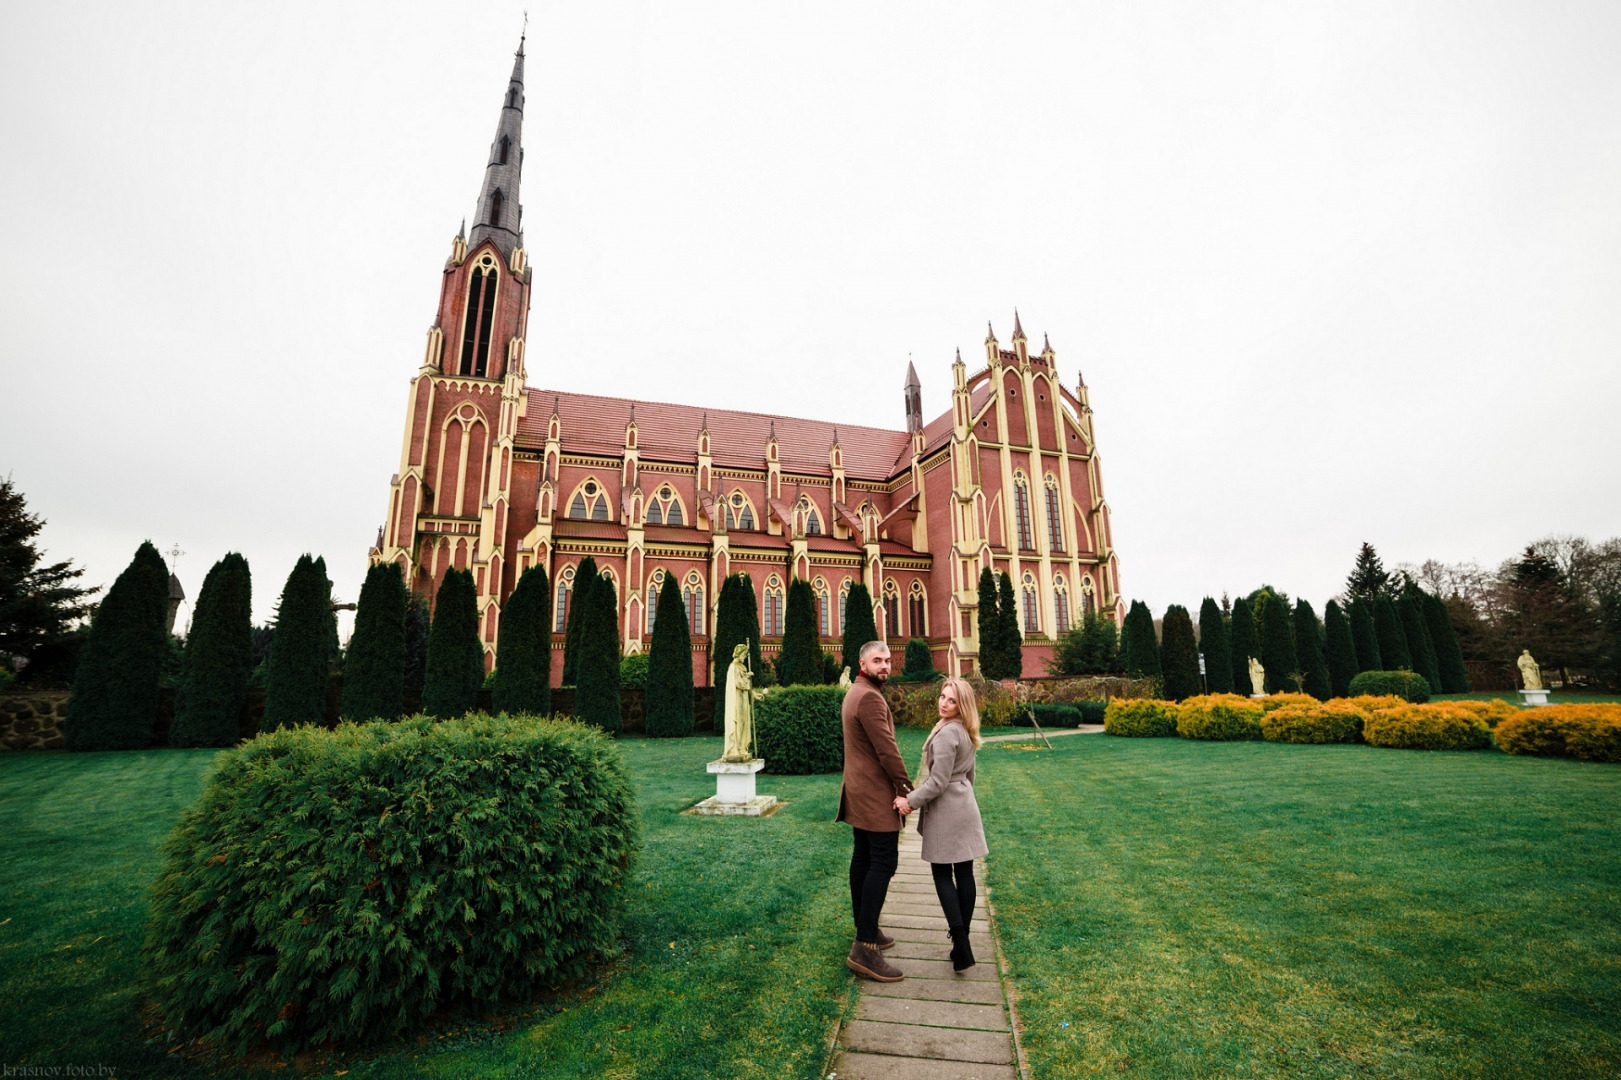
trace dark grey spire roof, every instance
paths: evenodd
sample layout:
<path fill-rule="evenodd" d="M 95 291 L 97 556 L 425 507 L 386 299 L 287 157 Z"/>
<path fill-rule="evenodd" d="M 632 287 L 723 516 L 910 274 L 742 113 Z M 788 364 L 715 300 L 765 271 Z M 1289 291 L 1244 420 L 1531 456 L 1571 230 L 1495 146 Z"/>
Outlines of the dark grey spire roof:
<path fill-rule="evenodd" d="M 904 385 L 908 387 L 920 386 L 920 382 L 913 363 L 909 358 L 906 381 Z"/>
<path fill-rule="evenodd" d="M 521 38 L 508 87 L 504 96 L 497 130 L 492 144 L 473 229 L 468 242 L 470 248 L 476 247 L 486 239 L 492 240 L 506 256 L 521 243 L 521 211 L 519 191 L 523 153 L 521 135 L 524 98 L 523 83 L 524 57 L 523 40 Z"/>

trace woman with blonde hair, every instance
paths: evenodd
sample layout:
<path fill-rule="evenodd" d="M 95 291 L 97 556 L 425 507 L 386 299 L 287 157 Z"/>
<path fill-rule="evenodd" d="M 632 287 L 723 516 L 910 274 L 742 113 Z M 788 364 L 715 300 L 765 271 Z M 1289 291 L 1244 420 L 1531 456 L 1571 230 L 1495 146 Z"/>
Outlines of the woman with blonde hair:
<path fill-rule="evenodd" d="M 976 900 L 973 862 L 989 853 L 974 790 L 976 749 L 981 744 L 976 697 L 971 686 L 961 678 L 947 678 L 942 685 L 937 704 L 939 719 L 924 744 L 923 764 L 927 774 L 911 792 L 896 802 L 903 813 L 919 810 L 918 828 L 924 860 L 931 864 L 934 883 L 948 925 L 952 944 L 951 959 L 955 970 L 961 971 L 976 964 L 970 947 L 969 930 Z"/>

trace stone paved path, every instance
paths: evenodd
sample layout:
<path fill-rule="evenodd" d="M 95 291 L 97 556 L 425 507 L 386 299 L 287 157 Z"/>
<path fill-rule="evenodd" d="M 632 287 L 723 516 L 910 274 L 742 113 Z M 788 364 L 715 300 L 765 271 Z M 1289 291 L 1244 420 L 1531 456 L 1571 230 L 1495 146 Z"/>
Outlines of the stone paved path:
<path fill-rule="evenodd" d="M 1103 733 L 1104 729 L 1103 725 L 1081 725 L 1071 729 L 1043 729 L 1048 738 L 1059 737 L 1068 735 L 1095 734 Z M 1033 729 L 1026 733 L 1005 734 L 985 737 L 982 742 L 998 742 L 1028 740 L 1038 738 Z"/>
<path fill-rule="evenodd" d="M 838 1080 L 1018 1080 L 1020 1075 L 999 971 L 1000 962 L 991 933 L 982 861 L 975 866 L 980 898 L 970 928 L 970 941 L 978 963 L 963 973 L 953 972 L 949 959 L 951 945 L 927 863 L 921 860 L 921 840 L 910 828 L 901 835 L 899 868 L 888 895 L 880 926 L 898 942 L 885 956 L 908 976 L 898 984 L 859 980 L 860 999 L 854 1017 L 839 1030 L 829 1071 Z"/>

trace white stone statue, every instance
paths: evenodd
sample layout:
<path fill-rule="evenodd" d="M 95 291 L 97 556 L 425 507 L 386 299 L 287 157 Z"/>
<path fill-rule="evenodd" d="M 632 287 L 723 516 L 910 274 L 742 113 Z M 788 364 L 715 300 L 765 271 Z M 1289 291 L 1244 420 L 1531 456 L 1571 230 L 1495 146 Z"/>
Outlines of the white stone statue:
<path fill-rule="evenodd" d="M 1258 658 L 1250 657 L 1248 661 L 1250 678 L 1252 685 L 1252 696 L 1266 696 L 1265 688 L 1265 670 Z"/>
<path fill-rule="evenodd" d="M 729 668 L 724 715 L 725 732 L 724 749 L 721 761 L 731 763 L 749 762 L 754 759 L 753 747 L 754 739 L 752 677 L 748 667 L 748 644 L 744 643 L 735 646 L 733 659 Z"/>
<path fill-rule="evenodd" d="M 851 685 L 851 679 L 850 668 L 847 666 L 842 669 L 840 677 L 838 681 L 838 686 L 842 689 L 848 690 Z"/>
<path fill-rule="evenodd" d="M 1540 690 L 1544 689 L 1540 674 L 1540 668 L 1526 648 L 1517 660 L 1517 665 L 1522 677 L 1524 690 Z"/>

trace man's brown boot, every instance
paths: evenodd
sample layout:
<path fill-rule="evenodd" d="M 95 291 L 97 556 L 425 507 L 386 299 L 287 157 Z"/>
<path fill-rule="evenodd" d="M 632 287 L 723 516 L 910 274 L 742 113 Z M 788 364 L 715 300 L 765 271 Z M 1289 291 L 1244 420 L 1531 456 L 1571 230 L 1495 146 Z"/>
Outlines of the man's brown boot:
<path fill-rule="evenodd" d="M 861 942 L 857 940 L 852 946 L 846 962 L 848 967 L 859 976 L 881 982 L 897 982 L 904 979 L 904 974 L 888 962 L 875 944 Z"/>
<path fill-rule="evenodd" d="M 882 951 L 886 951 L 894 947 L 896 940 L 879 929 L 877 933 L 876 945 Z"/>

